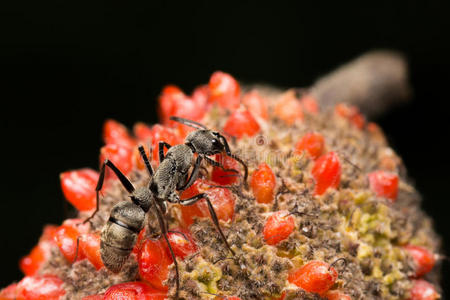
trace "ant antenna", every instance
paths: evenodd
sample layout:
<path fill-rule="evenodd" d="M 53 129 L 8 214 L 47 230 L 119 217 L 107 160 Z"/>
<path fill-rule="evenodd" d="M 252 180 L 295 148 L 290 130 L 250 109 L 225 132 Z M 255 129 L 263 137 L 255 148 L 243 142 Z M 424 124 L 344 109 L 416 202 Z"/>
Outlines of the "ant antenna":
<path fill-rule="evenodd" d="M 203 129 L 204 130 L 208 130 L 208 128 L 204 125 L 200 123 L 190 120 L 175 116 L 171 116 L 169 119 L 176 122 L 180 123 L 199 130 Z"/>
<path fill-rule="evenodd" d="M 334 262 L 333 261 L 330 265 L 328 269 L 329 272 L 332 266 L 333 267 L 340 261 L 342 261 L 344 265 L 343 264 L 344 268 L 344 270 L 347 266 L 348 262 L 346 258 L 340 258 L 336 259 Z"/>

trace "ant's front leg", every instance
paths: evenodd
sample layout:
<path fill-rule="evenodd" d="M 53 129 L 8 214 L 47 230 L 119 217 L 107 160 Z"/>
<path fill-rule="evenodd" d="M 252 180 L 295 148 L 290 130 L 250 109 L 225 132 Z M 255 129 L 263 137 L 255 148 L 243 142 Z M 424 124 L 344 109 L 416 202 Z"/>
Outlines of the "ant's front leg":
<path fill-rule="evenodd" d="M 231 248 L 227 241 L 227 240 L 220 227 L 219 221 L 216 214 L 211 202 L 207 194 L 206 193 L 202 193 L 188 199 L 182 200 L 180 200 L 180 204 L 184 206 L 187 206 L 195 204 L 198 200 L 205 199 L 208 205 L 208 209 L 212 220 L 215 226 L 219 232 L 223 241 L 224 241 L 227 247 L 232 254 L 235 255 L 235 253 Z"/>
<path fill-rule="evenodd" d="M 170 149 L 171 147 L 171 145 L 163 141 L 160 141 L 158 145 L 159 159 L 160 164 L 164 159 L 165 158 L 164 155 L 164 147 L 167 147 L 165 148 Z"/>
<path fill-rule="evenodd" d="M 106 158 L 101 167 L 99 177 L 96 188 L 96 208 L 95 210 L 90 217 L 83 221 L 83 224 L 91 220 L 99 210 L 99 194 L 102 188 L 104 182 L 105 176 L 106 167 L 108 167 L 113 171 L 120 181 L 124 187 L 130 194 L 134 192 L 135 188 L 129 180 L 111 161 L 107 159 Z"/>

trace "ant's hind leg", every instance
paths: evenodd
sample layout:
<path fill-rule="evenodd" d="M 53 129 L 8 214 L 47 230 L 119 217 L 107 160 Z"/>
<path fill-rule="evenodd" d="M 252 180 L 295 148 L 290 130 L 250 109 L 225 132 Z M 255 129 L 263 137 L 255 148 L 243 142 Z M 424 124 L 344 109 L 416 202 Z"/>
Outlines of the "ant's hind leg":
<path fill-rule="evenodd" d="M 202 199 L 205 199 L 208 205 L 208 209 L 212 220 L 222 238 L 230 252 L 231 252 L 234 257 L 235 253 L 231 248 L 227 241 L 227 240 L 220 227 L 220 225 L 216 214 L 211 202 L 206 193 L 202 193 L 187 199 L 179 201 L 181 205 L 185 206 L 192 205 L 198 201 Z"/>
<path fill-rule="evenodd" d="M 106 158 L 101 167 L 100 173 L 96 188 L 96 208 L 92 215 L 85 220 L 84 219 L 83 224 L 91 220 L 96 214 L 99 210 L 100 201 L 99 194 L 103 186 L 104 181 L 105 177 L 106 166 L 108 166 L 116 175 L 121 182 L 125 189 L 131 194 L 135 189 L 131 182 L 128 179 L 110 160 L 107 159 Z"/>

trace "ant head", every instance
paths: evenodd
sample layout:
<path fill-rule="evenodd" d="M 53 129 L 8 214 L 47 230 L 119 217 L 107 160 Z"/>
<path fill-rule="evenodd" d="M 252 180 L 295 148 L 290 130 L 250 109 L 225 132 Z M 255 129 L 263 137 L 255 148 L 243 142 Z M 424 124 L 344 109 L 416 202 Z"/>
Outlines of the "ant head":
<path fill-rule="evenodd" d="M 221 153 L 225 150 L 225 146 L 221 140 L 221 135 L 217 132 L 205 129 L 201 129 L 192 132 L 186 137 L 186 142 L 191 144 L 194 148 L 197 153 L 207 155 L 211 155 Z"/>

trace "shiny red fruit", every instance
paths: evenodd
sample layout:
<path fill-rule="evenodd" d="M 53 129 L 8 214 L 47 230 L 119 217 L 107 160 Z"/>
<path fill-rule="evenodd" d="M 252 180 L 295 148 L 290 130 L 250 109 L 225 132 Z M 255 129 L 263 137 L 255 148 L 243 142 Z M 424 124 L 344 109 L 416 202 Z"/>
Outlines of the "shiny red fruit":
<path fill-rule="evenodd" d="M 62 286 L 64 282 L 56 276 L 48 275 L 42 276 L 28 276 L 23 278 L 17 285 L 16 291 L 17 295 L 17 300 L 58 300 L 66 293 Z"/>
<path fill-rule="evenodd" d="M 96 194 L 95 189 L 99 177 L 99 173 L 91 169 L 86 168 L 82 169 L 64 172 L 60 174 L 60 180 L 63 193 L 65 197 L 74 207 L 80 211 L 88 211 L 94 209 L 96 206 Z"/>
<path fill-rule="evenodd" d="M 97 270 L 101 269 L 104 265 L 101 259 L 100 252 L 100 235 L 96 234 L 87 233 L 80 236 L 79 247 L 79 251 L 81 251 L 85 256 L 93 265 Z"/>
<path fill-rule="evenodd" d="M 136 141 L 130 135 L 126 127 L 120 123 L 114 120 L 110 119 L 105 122 L 103 128 L 103 139 L 106 144 L 115 144 L 123 147 L 132 148 L 136 145 Z"/>
<path fill-rule="evenodd" d="M 181 199 L 186 199 L 201 193 L 206 192 L 208 195 L 210 200 L 219 220 L 227 221 L 233 219 L 235 202 L 233 195 L 229 189 L 208 187 L 208 184 L 215 184 L 215 183 L 206 181 L 199 179 L 188 189 L 181 194 Z M 182 214 L 181 214 L 183 226 L 187 227 L 191 225 L 196 217 L 203 217 L 210 218 L 208 207 L 205 199 L 202 199 L 192 205 L 186 206 L 180 206 Z"/>
<path fill-rule="evenodd" d="M 322 294 L 328 291 L 334 284 L 337 279 L 338 275 L 337 271 L 326 262 L 315 260 L 317 261 L 312 261 L 304 265 L 298 269 L 290 272 L 288 276 L 288 280 L 292 283 L 308 292 Z"/>
<path fill-rule="evenodd" d="M 344 103 L 341 103 L 336 105 L 335 109 L 335 113 L 339 116 L 346 119 L 356 127 L 360 129 L 362 129 L 365 125 L 365 119 L 356 106 L 348 105 Z"/>
<path fill-rule="evenodd" d="M 28 255 L 24 257 L 19 261 L 19 265 L 22 272 L 27 276 L 32 276 L 36 274 L 39 270 L 42 265 L 50 258 L 51 254 L 51 248 L 53 243 L 49 241 L 42 241 L 37 244 L 31 251 Z"/>
<path fill-rule="evenodd" d="M 139 252 L 138 257 L 139 272 L 141 279 L 149 283 L 154 287 L 160 290 L 167 291 L 168 287 L 162 283 L 168 278 L 169 271 L 168 267 L 172 264 L 172 259 L 166 250 L 167 245 L 162 245 L 166 241 L 156 240 L 151 240 L 149 239 L 144 241 Z"/>
<path fill-rule="evenodd" d="M 436 261 L 434 254 L 427 249 L 423 247 L 411 245 L 407 245 L 403 247 L 412 257 L 416 266 L 415 273 L 414 277 L 418 278 L 430 272 L 434 266 Z"/>
<path fill-rule="evenodd" d="M 316 99 L 314 98 L 310 95 L 304 95 L 300 100 L 300 102 L 304 111 L 309 112 L 307 113 L 315 114 L 319 113 L 319 106 Z"/>
<path fill-rule="evenodd" d="M 13 283 L 6 287 L 1 290 L 0 291 L 0 300 L 14 300 L 16 299 L 17 283 Z"/>
<path fill-rule="evenodd" d="M 412 289 L 410 291 L 410 296 L 407 300 L 434 300 L 440 298 L 434 286 L 430 283 L 424 280 L 420 279 L 416 280 L 414 280 Z"/>
<path fill-rule="evenodd" d="M 297 99 L 293 90 L 285 92 L 275 104 L 274 113 L 277 118 L 281 120 L 288 125 L 294 124 L 294 122 L 303 120 L 303 111 L 302 106 L 298 99 Z"/>
<path fill-rule="evenodd" d="M 223 130 L 227 135 L 233 136 L 237 138 L 241 138 L 245 136 L 251 137 L 258 133 L 260 129 L 259 125 L 249 111 L 243 108 L 241 108 L 234 111 L 228 119 L 225 124 Z"/>
<path fill-rule="evenodd" d="M 225 171 L 219 167 L 213 167 L 211 175 L 211 180 L 220 185 L 231 185 L 239 181 L 239 174 L 234 172 L 229 171 Z M 240 164 L 234 159 L 226 155 L 222 154 L 218 154 L 214 157 L 215 161 L 216 161 L 223 165 L 224 169 L 233 169 L 239 172 L 241 169 Z"/>
<path fill-rule="evenodd" d="M 170 128 L 162 125 L 157 124 L 152 127 L 152 144 L 153 152 L 152 157 L 153 161 L 157 162 L 157 166 L 159 163 L 159 141 L 163 141 L 173 146 L 179 143 L 179 140 L 177 136 L 174 131 Z M 164 154 L 166 154 L 168 150 L 165 147 Z"/>
<path fill-rule="evenodd" d="M 197 251 L 197 247 L 195 242 L 192 236 L 189 231 L 183 228 L 173 228 L 168 234 L 168 238 L 172 248 L 176 257 L 183 259 L 188 256 L 193 254 Z M 169 254 L 170 256 L 170 251 Z"/>
<path fill-rule="evenodd" d="M 96 294 L 98 295 L 93 295 L 87 296 L 82 298 L 82 300 L 103 300 L 104 298 L 104 294 Z"/>
<path fill-rule="evenodd" d="M 123 174 L 128 175 L 132 171 L 133 167 L 132 156 L 133 158 L 133 149 L 121 146 L 114 144 L 109 144 L 104 146 L 100 150 L 100 163 L 103 163 L 105 159 L 108 159 L 114 163 L 114 164 Z M 106 178 L 117 178 L 110 169 L 106 169 Z"/>
<path fill-rule="evenodd" d="M 209 92 L 209 86 L 207 85 L 203 85 L 194 89 L 191 96 L 192 100 L 196 103 L 197 107 L 201 107 L 206 108 L 208 104 Z"/>
<path fill-rule="evenodd" d="M 326 299 L 331 300 L 352 300 L 351 297 L 341 292 L 336 290 L 331 290 L 333 291 L 328 291 L 325 296 Z"/>
<path fill-rule="evenodd" d="M 284 211 L 278 211 L 270 215 L 267 220 L 264 226 L 263 232 L 264 238 L 267 244 L 271 245 L 275 245 L 285 239 L 289 237 L 289 236 L 293 231 L 295 227 L 295 220 L 293 216 L 289 215 L 288 211 L 282 210 Z"/>
<path fill-rule="evenodd" d="M 261 163 L 256 171 L 252 174 L 251 181 L 250 185 L 257 202 L 260 203 L 271 203 L 274 199 L 274 192 L 276 184 L 276 179 L 275 175 L 269 165 L 265 163 Z"/>
<path fill-rule="evenodd" d="M 133 127 L 133 132 L 135 136 L 136 136 L 140 143 L 145 144 L 151 141 L 153 136 L 152 130 L 151 127 L 150 127 L 145 124 L 141 122 L 137 122 Z"/>
<path fill-rule="evenodd" d="M 220 107 L 225 108 L 231 110 L 237 109 L 240 104 L 240 87 L 238 82 L 229 74 L 219 71 L 215 71 L 212 75 L 209 82 L 209 102 L 216 102 Z"/>
<path fill-rule="evenodd" d="M 338 155 L 334 152 L 330 152 L 319 157 L 316 161 L 311 172 L 313 177 L 315 181 L 314 195 L 321 195 L 325 193 L 328 188 L 336 188 L 339 186 L 341 174 L 341 166 Z"/>
<path fill-rule="evenodd" d="M 324 138 L 321 134 L 317 133 L 307 133 L 299 140 L 295 146 L 295 149 L 294 153 L 300 155 L 305 151 L 312 159 L 317 159 L 324 151 L 325 146 L 325 142 Z"/>
<path fill-rule="evenodd" d="M 61 252 L 69 263 L 73 263 L 76 255 L 77 261 L 86 258 L 82 250 L 81 252 L 79 247 L 78 251 L 78 255 L 76 252 L 77 246 L 77 238 L 82 234 L 87 232 L 89 228 L 87 224 L 81 224 L 81 220 L 77 219 L 68 219 L 59 227 L 55 234 L 54 239 L 55 243 L 59 248 Z"/>
<path fill-rule="evenodd" d="M 395 201 L 397 197 L 398 191 L 398 175 L 394 173 L 387 172 L 385 171 L 379 170 L 368 174 L 369 182 L 371 190 L 378 196 L 387 198 L 393 201 Z"/>
<path fill-rule="evenodd" d="M 167 299 L 167 293 L 159 290 L 157 290 L 145 283 L 141 282 L 126 282 L 128 283 L 123 283 L 112 286 L 107 290 L 104 296 L 104 300 L 160 300 Z"/>
<path fill-rule="evenodd" d="M 158 111 L 159 117 L 162 124 L 169 125 L 169 118 L 173 113 L 176 104 L 175 101 L 186 96 L 181 89 L 174 85 L 166 85 L 163 89 L 158 99 L 159 106 Z"/>
<path fill-rule="evenodd" d="M 242 99 L 242 102 L 247 109 L 254 117 L 258 117 L 264 120 L 268 120 L 269 117 L 267 103 L 266 105 L 266 100 L 255 90 L 254 90 L 245 94 Z"/>

